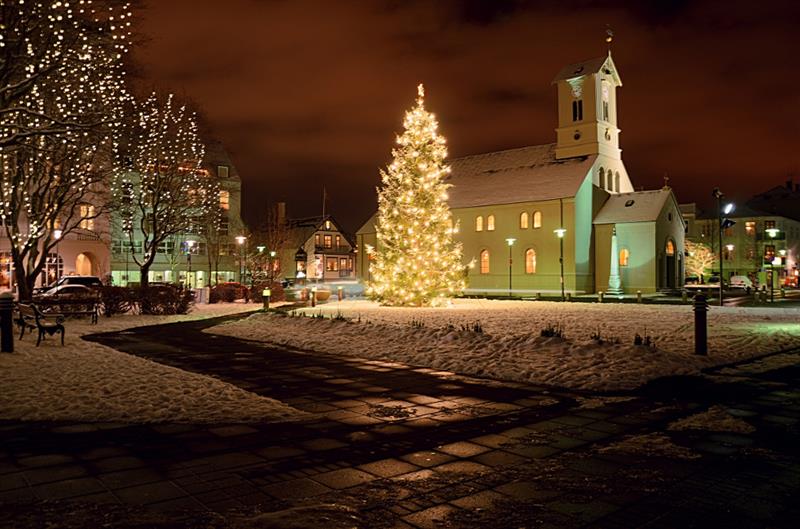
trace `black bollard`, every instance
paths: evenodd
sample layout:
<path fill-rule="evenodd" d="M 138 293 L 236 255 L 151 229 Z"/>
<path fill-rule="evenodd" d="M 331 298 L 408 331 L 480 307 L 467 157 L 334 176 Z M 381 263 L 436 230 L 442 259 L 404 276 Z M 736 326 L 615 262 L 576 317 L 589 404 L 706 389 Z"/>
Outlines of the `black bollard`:
<path fill-rule="evenodd" d="M 13 296 L 10 292 L 0 293 L 0 351 L 10 353 L 14 351 L 13 322 Z"/>
<path fill-rule="evenodd" d="M 702 294 L 697 294 L 694 300 L 694 304 L 695 342 L 695 354 L 700 355 L 707 355 L 707 343 L 708 339 L 707 324 L 707 317 L 708 305 L 706 297 Z"/>

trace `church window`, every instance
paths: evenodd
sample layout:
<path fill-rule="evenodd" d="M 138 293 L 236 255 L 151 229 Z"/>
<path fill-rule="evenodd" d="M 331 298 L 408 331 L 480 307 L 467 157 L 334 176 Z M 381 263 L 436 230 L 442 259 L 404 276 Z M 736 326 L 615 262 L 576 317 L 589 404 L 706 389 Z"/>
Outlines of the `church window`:
<path fill-rule="evenodd" d="M 477 232 L 483 231 L 483 216 L 478 216 L 476 217 L 475 222 L 475 231 L 479 231 Z"/>
<path fill-rule="evenodd" d="M 520 228 L 523 229 L 527 229 L 529 226 L 529 216 L 527 212 L 523 212 L 520 216 Z"/>
<path fill-rule="evenodd" d="M 542 215 L 541 211 L 534 211 L 533 216 L 533 228 L 541 228 L 542 226 Z"/>
<path fill-rule="evenodd" d="M 629 262 L 630 253 L 628 249 L 626 248 L 622 248 L 619 253 L 619 265 L 622 266 L 628 266 Z"/>
<path fill-rule="evenodd" d="M 616 192 L 619 193 L 620 191 L 620 176 L 619 172 L 616 172 L 615 175 L 615 180 L 614 187 Z"/>
<path fill-rule="evenodd" d="M 598 185 L 601 189 L 605 189 L 605 172 L 602 166 L 599 170 L 599 174 Z"/>
<path fill-rule="evenodd" d="M 495 229 L 495 219 L 494 215 L 488 215 L 487 218 L 487 231 L 494 231 Z"/>
<path fill-rule="evenodd" d="M 489 251 L 487 250 L 482 250 L 480 254 L 480 274 L 487 274 L 490 272 Z"/>
<path fill-rule="evenodd" d="M 609 88 L 608 83 L 604 81 L 602 84 L 602 110 L 603 120 L 608 121 L 609 117 Z"/>
<path fill-rule="evenodd" d="M 745 231 L 746 235 L 751 236 L 751 237 L 755 235 L 756 229 L 756 222 L 754 221 L 749 221 L 745 222 Z"/>
<path fill-rule="evenodd" d="M 525 272 L 528 274 L 536 274 L 536 253 L 534 249 L 530 248 L 525 251 Z"/>
<path fill-rule="evenodd" d="M 573 121 L 577 122 L 583 120 L 583 103 L 581 99 L 577 99 L 572 102 Z"/>
<path fill-rule="evenodd" d="M 668 240 L 666 246 L 665 251 L 667 256 L 674 256 L 675 254 L 675 248 L 674 244 L 672 240 Z"/>

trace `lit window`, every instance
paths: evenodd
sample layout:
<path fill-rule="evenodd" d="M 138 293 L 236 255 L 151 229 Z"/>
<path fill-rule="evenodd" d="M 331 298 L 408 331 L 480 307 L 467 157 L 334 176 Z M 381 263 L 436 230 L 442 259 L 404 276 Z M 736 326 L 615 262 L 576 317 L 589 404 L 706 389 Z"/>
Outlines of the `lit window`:
<path fill-rule="evenodd" d="M 315 246 L 319 247 L 321 239 L 320 234 L 315 234 Z"/>
<path fill-rule="evenodd" d="M 95 209 L 93 205 L 87 204 L 80 204 L 80 215 L 82 219 L 79 224 L 79 227 L 86 230 L 94 231 L 94 223 Z"/>
<path fill-rule="evenodd" d="M 340 235 L 336 235 L 335 238 L 335 245 L 337 249 L 339 249 L 341 245 L 341 239 Z"/>
<path fill-rule="evenodd" d="M 605 173 L 603 168 L 601 167 L 599 170 L 598 187 L 602 188 L 600 189 L 605 189 Z"/>
<path fill-rule="evenodd" d="M 219 195 L 219 207 L 224 210 L 229 210 L 230 193 L 226 190 L 220 190 Z"/>
<path fill-rule="evenodd" d="M 484 249 L 480 254 L 480 274 L 487 274 L 490 272 L 489 251 Z"/>
<path fill-rule="evenodd" d="M 667 256 L 674 256 L 675 252 L 675 248 L 674 244 L 672 240 L 668 240 L 666 246 L 665 250 Z"/>
<path fill-rule="evenodd" d="M 532 274 L 536 273 L 536 253 L 534 249 L 527 249 L 525 253 L 525 270 L 527 274 Z"/>
<path fill-rule="evenodd" d="M 523 212 L 520 216 L 520 228 L 523 229 L 527 229 L 529 226 L 529 216 L 527 212 Z"/>
<path fill-rule="evenodd" d="M 483 217 L 481 216 L 477 216 L 475 220 L 475 231 L 479 231 L 477 232 L 483 231 Z"/>
<path fill-rule="evenodd" d="M 332 236 L 330 235 L 324 235 L 324 247 L 327 248 L 332 248 Z"/>
<path fill-rule="evenodd" d="M 541 211 L 535 211 L 533 214 L 533 228 L 541 228 L 542 226 L 542 215 Z"/>
<path fill-rule="evenodd" d="M 487 218 L 487 231 L 494 231 L 495 229 L 495 219 L 494 215 L 489 215 Z"/>
<path fill-rule="evenodd" d="M 774 260 L 776 251 L 775 250 L 775 246 L 773 245 L 765 245 L 764 248 L 764 255 L 763 257 L 765 262 L 769 262 L 770 263 Z"/>
<path fill-rule="evenodd" d="M 330 258 L 326 259 L 326 271 L 338 271 L 338 259 L 336 258 Z"/>
<path fill-rule="evenodd" d="M 325 223 L 325 228 L 326 230 L 330 230 L 331 228 L 331 222 L 328 220 L 326 220 Z"/>
<path fill-rule="evenodd" d="M 620 250 L 619 255 L 619 265 L 622 266 L 628 266 L 629 262 L 630 253 L 628 249 L 624 248 Z"/>
<path fill-rule="evenodd" d="M 217 172 L 218 178 L 222 179 L 226 179 L 229 178 L 229 167 L 224 165 L 219 165 L 221 166 L 217 166 Z"/>
<path fill-rule="evenodd" d="M 748 221 L 746 222 L 745 223 L 745 231 L 746 235 L 750 236 L 754 236 L 756 231 L 756 222 L 754 221 Z"/>

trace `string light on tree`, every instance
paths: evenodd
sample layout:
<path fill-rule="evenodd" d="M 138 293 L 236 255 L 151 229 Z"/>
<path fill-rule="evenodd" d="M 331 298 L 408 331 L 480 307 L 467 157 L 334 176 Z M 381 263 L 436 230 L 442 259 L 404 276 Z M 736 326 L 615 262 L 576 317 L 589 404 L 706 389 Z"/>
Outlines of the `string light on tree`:
<path fill-rule="evenodd" d="M 370 268 L 371 279 L 367 292 L 374 299 L 385 305 L 416 306 L 438 305 L 465 289 L 465 268 L 461 262 L 461 246 L 453 241 L 454 226 L 447 202 L 448 185 L 443 180 L 450 170 L 444 161 L 447 155 L 445 138 L 437 132 L 438 124 L 434 115 L 424 108 L 424 87 L 419 84 L 416 106 L 405 114 L 403 134 L 397 138 L 397 146 L 392 150 L 393 162 L 381 172 L 382 186 L 378 191 L 379 211 L 377 225 L 377 246 L 370 252 L 373 258 Z"/>

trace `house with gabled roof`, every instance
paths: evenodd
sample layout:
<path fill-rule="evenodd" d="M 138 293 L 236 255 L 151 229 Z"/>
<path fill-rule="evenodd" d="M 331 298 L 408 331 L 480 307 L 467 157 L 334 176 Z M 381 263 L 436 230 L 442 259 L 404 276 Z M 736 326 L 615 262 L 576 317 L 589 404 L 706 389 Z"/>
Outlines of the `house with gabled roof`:
<path fill-rule="evenodd" d="M 281 272 L 283 278 L 292 279 L 297 283 L 305 281 L 314 282 L 322 282 L 351 281 L 356 279 L 355 266 L 355 244 L 332 215 L 327 215 L 295 219 L 281 219 L 286 225 L 286 242 L 280 252 Z M 285 205 L 280 205 L 280 210 L 285 213 Z"/>
<path fill-rule="evenodd" d="M 684 221 L 670 187 L 652 191 L 635 191 L 622 159 L 617 122 L 617 89 L 623 84 L 610 54 L 564 67 L 552 81 L 557 89 L 558 119 L 555 143 L 464 157 L 450 161 L 448 200 L 454 221 L 456 240 L 462 244 L 464 264 L 470 264 L 467 294 L 529 296 L 537 293 L 550 294 L 562 291 L 579 294 L 607 291 L 614 293 L 651 293 L 683 286 Z M 369 282 L 369 251 L 376 243 L 376 213 L 357 231 L 358 277 Z"/>

